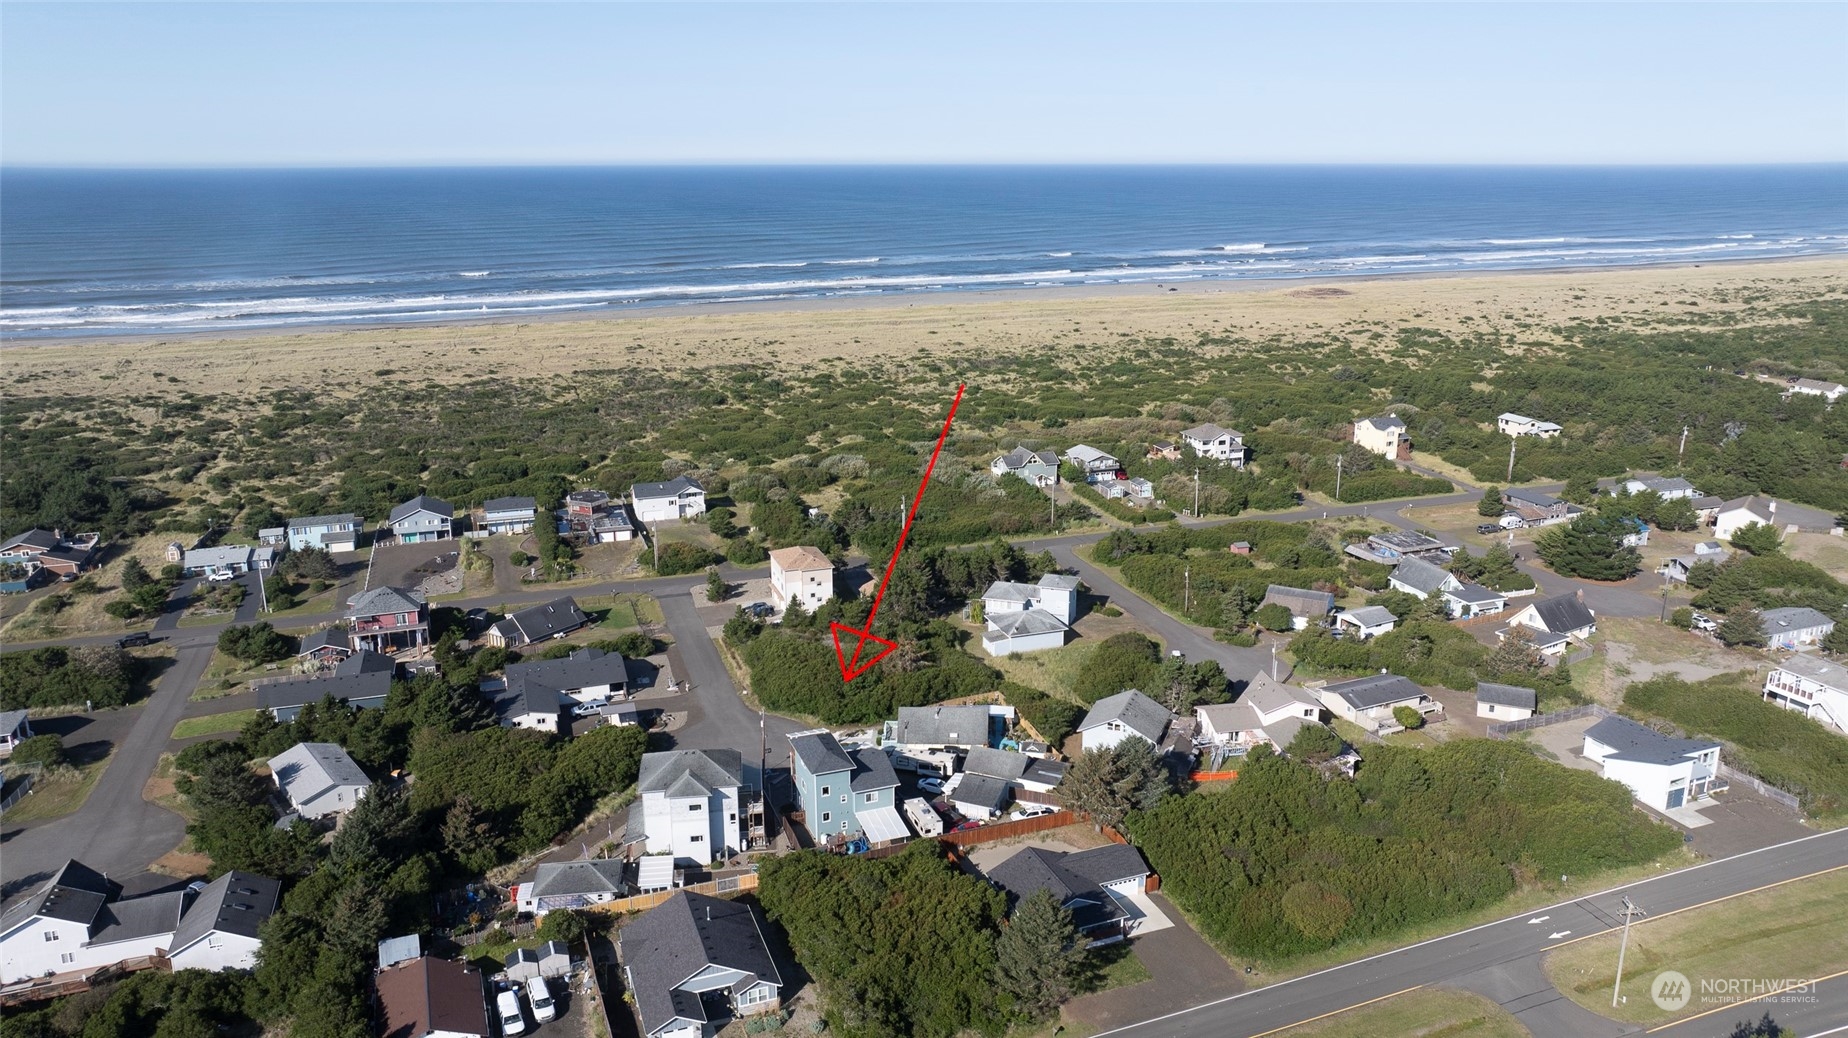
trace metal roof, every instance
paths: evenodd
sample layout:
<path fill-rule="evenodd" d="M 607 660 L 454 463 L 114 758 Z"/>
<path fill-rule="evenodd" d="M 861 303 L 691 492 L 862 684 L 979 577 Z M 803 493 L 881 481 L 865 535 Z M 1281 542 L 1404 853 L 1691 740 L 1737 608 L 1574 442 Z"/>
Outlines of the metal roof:
<path fill-rule="evenodd" d="M 384 939 L 378 942 L 378 968 L 383 969 L 401 962 L 417 958 L 422 955 L 421 937 L 418 933 Z"/>
<path fill-rule="evenodd" d="M 879 844 L 909 838 L 912 834 L 896 808 L 888 805 L 856 811 L 856 818 L 869 842 Z"/>

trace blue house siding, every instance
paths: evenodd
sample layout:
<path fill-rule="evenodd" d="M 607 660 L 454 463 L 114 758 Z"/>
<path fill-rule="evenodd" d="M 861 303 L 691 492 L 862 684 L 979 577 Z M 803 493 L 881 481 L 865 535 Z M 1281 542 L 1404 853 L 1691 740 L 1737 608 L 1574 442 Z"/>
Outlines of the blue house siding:
<path fill-rule="evenodd" d="M 854 795 L 851 789 L 851 770 L 844 770 L 816 775 L 810 773 L 798 756 L 794 759 L 792 771 L 809 833 L 819 839 L 838 833 L 859 834 L 861 830 L 855 812 Z"/>

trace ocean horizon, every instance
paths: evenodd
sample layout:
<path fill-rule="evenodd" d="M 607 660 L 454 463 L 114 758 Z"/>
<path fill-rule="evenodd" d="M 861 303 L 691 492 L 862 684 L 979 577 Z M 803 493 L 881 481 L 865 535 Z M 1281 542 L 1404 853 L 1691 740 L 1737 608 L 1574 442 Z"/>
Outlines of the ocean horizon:
<path fill-rule="evenodd" d="M 1277 166 L 703 166 L 170 170 L 0 168 L 0 334 L 17 339 L 424 322 L 665 309 L 692 304 L 923 295 L 952 291 L 1620 267 L 1848 254 L 1848 164 L 1744 167 Z"/>

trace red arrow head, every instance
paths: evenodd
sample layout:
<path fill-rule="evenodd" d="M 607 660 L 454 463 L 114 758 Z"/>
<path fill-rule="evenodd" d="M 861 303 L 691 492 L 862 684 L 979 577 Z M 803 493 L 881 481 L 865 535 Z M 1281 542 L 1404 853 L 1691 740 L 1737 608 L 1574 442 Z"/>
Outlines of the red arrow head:
<path fill-rule="evenodd" d="M 843 680 L 849 682 L 865 672 L 896 648 L 896 643 L 864 631 L 835 622 L 830 627 Z M 862 658 L 869 643 L 876 643 L 881 647 L 868 658 Z M 846 650 L 847 643 L 855 646 L 850 654 Z"/>

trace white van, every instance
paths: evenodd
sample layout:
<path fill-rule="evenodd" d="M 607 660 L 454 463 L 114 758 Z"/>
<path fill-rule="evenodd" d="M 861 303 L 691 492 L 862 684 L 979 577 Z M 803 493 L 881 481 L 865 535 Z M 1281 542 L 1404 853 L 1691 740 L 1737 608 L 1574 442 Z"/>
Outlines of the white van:
<path fill-rule="evenodd" d="M 526 991 L 535 1022 L 542 1023 L 554 1020 L 557 1015 L 557 1010 L 545 978 L 536 976 L 526 980 Z"/>
<path fill-rule="evenodd" d="M 496 998 L 497 1015 L 501 1026 L 501 1033 L 506 1036 L 515 1036 L 523 1034 L 526 1029 L 517 990 L 500 991 Z"/>

